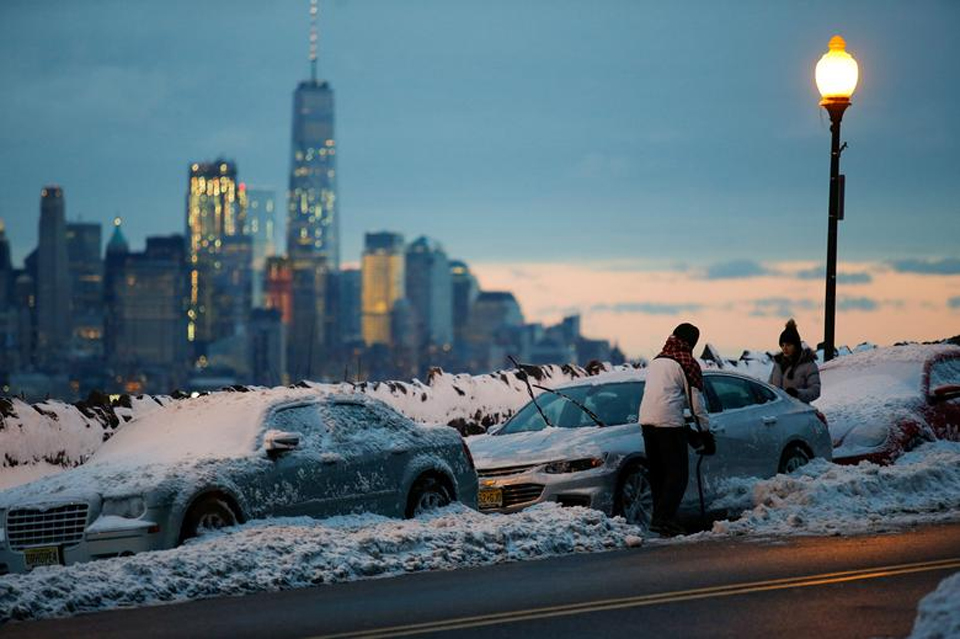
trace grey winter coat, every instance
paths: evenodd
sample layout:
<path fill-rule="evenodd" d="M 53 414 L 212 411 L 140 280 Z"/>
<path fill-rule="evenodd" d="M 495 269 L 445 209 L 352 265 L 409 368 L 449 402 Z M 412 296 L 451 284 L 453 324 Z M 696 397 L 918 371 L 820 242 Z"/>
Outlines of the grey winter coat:
<path fill-rule="evenodd" d="M 782 352 L 776 356 L 769 383 L 784 390 L 792 388 L 796 390 L 798 399 L 808 403 L 817 399 L 820 395 L 821 383 L 815 354 L 811 349 L 805 347 L 799 356 L 798 361 L 794 364 L 786 359 Z"/>

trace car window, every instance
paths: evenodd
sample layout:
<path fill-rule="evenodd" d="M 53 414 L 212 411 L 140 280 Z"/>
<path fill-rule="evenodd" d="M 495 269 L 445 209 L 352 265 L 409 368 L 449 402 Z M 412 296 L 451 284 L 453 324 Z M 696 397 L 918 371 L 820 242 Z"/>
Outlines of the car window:
<path fill-rule="evenodd" d="M 319 446 L 326 434 L 326 429 L 321 419 L 318 406 L 314 404 L 310 404 L 279 409 L 273 413 L 269 421 L 269 428 L 287 432 L 295 432 L 302 434 L 304 445 Z"/>
<path fill-rule="evenodd" d="M 720 406 L 721 410 L 732 410 L 757 404 L 751 382 L 738 378 L 719 375 L 711 377 L 707 380 L 711 387 L 716 400 Z"/>
<path fill-rule="evenodd" d="M 935 362 L 931 368 L 930 379 L 930 389 L 931 391 L 937 387 L 950 384 L 955 385 L 960 385 L 960 358 L 955 358 Z"/>
<path fill-rule="evenodd" d="M 765 403 L 774 401 L 778 398 L 777 394 L 767 387 L 758 383 L 750 382 L 750 386 L 752 387 L 758 403 Z"/>
<path fill-rule="evenodd" d="M 558 391 L 578 402 L 596 414 L 605 425 L 615 425 L 636 422 L 644 387 L 644 382 L 619 382 L 617 383 L 588 385 L 558 389 Z M 544 392 L 537 397 L 537 402 L 549 421 L 551 426 L 561 428 L 574 428 L 596 426 L 594 420 L 582 409 L 570 400 L 550 392 Z M 547 426 L 533 401 L 527 404 L 495 434 L 500 435 L 541 430 Z"/>

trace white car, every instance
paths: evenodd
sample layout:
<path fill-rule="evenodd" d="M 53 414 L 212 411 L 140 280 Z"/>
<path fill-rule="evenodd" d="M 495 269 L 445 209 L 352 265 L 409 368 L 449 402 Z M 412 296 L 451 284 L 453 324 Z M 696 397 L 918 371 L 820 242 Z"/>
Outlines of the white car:
<path fill-rule="evenodd" d="M 646 527 L 653 512 L 641 429 L 637 421 L 646 370 L 604 373 L 587 379 L 570 382 L 538 396 L 536 403 L 530 402 L 494 432 L 466 439 L 477 465 L 480 487 L 478 504 L 481 511 L 514 512 L 540 502 L 549 501 L 594 508 Z M 767 477 L 792 471 L 815 457 L 831 459 L 831 442 L 825 418 L 819 411 L 774 387 L 750 377 L 720 370 L 705 370 L 704 375 L 711 429 L 716 441 L 716 455 L 704 457 L 702 468 L 704 497 L 707 503 L 716 495 L 720 480 L 735 476 Z M 698 458 L 690 449 L 690 479 L 681 509 L 686 514 L 700 511 L 695 471 Z"/>

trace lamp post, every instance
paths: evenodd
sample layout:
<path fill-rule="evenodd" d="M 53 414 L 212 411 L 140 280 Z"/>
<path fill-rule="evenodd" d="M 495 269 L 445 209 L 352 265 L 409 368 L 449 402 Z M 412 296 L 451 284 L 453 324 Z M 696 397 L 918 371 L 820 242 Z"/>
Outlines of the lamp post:
<path fill-rule="evenodd" d="M 822 97 L 820 104 L 827 110 L 831 121 L 831 149 L 826 286 L 824 341 L 824 361 L 834 358 L 835 348 L 836 275 L 838 222 L 843 218 L 844 176 L 839 173 L 840 155 L 847 144 L 840 145 L 840 130 L 843 113 L 847 108 L 858 81 L 858 64 L 845 50 L 845 41 L 837 34 L 830 40 L 828 52 L 822 56 L 816 66 L 815 75 L 817 85 Z"/>

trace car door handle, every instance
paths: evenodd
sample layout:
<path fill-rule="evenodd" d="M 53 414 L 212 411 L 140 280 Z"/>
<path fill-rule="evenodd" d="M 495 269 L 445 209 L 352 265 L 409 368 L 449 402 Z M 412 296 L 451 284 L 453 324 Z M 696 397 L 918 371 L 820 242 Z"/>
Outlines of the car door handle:
<path fill-rule="evenodd" d="M 772 416 L 762 417 L 762 423 L 765 425 L 773 425 L 777 423 L 777 418 Z"/>
<path fill-rule="evenodd" d="M 408 452 L 407 449 L 399 448 L 392 448 L 389 452 L 393 455 L 397 455 L 397 456 L 405 454 Z"/>
<path fill-rule="evenodd" d="M 725 427 L 721 425 L 717 426 L 711 426 L 708 430 L 712 433 L 724 433 L 725 431 Z"/>

